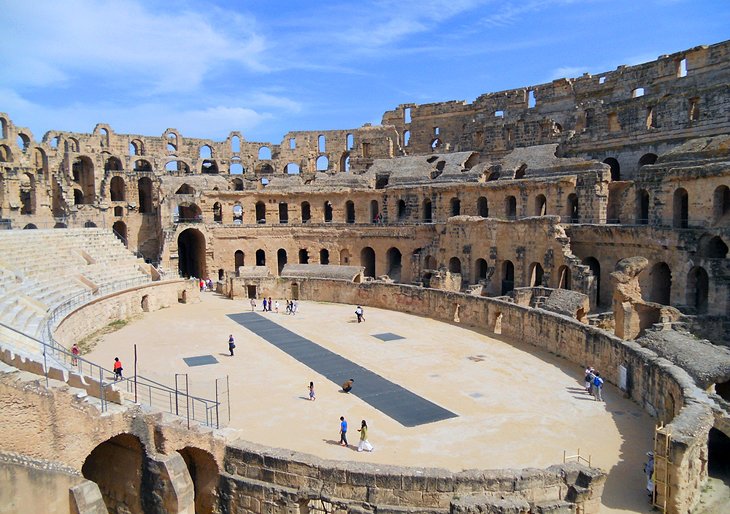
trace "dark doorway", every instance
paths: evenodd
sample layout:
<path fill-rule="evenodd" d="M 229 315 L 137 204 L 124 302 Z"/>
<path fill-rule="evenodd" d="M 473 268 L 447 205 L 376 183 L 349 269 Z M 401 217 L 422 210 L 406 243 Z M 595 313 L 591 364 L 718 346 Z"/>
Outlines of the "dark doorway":
<path fill-rule="evenodd" d="M 206 278 L 206 266 L 205 257 L 206 245 L 205 238 L 201 232 L 196 229 L 186 229 L 178 236 L 178 266 L 180 275 L 187 278 L 191 277 Z"/>
<path fill-rule="evenodd" d="M 514 264 L 508 260 L 503 262 L 502 267 L 502 283 L 501 294 L 505 295 L 514 289 Z"/>
<path fill-rule="evenodd" d="M 394 247 L 388 250 L 386 255 L 387 263 L 387 274 L 390 278 L 396 282 L 401 282 L 402 264 L 402 256 L 401 251 Z"/>
<path fill-rule="evenodd" d="M 288 259 L 287 253 L 285 249 L 279 249 L 277 252 L 277 265 L 278 273 L 280 276 L 284 267 L 287 263 Z"/>
<path fill-rule="evenodd" d="M 370 247 L 366 247 L 362 249 L 360 259 L 360 264 L 365 268 L 364 275 L 370 277 L 375 277 L 375 254 L 374 250 Z"/>

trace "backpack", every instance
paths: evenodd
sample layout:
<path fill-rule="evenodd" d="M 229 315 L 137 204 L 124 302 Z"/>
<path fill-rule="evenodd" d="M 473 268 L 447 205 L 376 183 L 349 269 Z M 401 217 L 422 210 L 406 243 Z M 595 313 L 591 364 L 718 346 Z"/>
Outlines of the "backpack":
<path fill-rule="evenodd" d="M 597 376 L 596 376 L 593 381 L 594 385 L 597 387 L 598 387 L 602 386 L 603 382 L 603 380 L 601 377 Z"/>

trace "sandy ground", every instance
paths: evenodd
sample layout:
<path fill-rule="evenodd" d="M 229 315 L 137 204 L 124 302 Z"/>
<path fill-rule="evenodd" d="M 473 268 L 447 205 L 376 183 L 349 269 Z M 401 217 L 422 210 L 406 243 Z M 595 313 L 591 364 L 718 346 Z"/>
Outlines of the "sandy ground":
<path fill-rule="evenodd" d="M 88 356 L 94 361 L 111 365 L 114 357 L 119 356 L 129 374 L 132 370 L 133 345 L 137 343 L 139 374 L 172 386 L 175 373 L 188 373 L 192 394 L 211 395 L 214 378 L 230 377 L 231 437 L 314 454 L 322 458 L 453 469 L 543 467 L 563 461 L 563 452 L 579 453 L 609 473 L 603 498 L 603 512 L 650 512 L 644 488 L 643 461 L 652 444 L 653 419 L 609 384 L 604 391 L 605 403 L 597 402 L 582 391 L 583 368 L 519 342 L 510 342 L 456 325 L 396 312 L 367 308 L 365 324 L 355 323 L 354 306 L 301 301 L 298 315 L 266 313 L 277 323 L 401 385 L 419 395 L 458 414 L 456 418 L 407 429 L 354 396 L 339 392 L 340 388 L 226 317 L 228 313 L 250 311 L 248 301 L 232 301 L 207 292 L 200 304 L 176 306 L 149 314 L 112 334 L 108 334 Z M 376 448 L 372 453 L 354 451 L 358 438 L 355 430 L 365 418 L 370 428 L 369 440 Z M 350 423 L 349 450 L 337 445 L 340 415 Z M 219 363 L 189 368 L 182 358 L 212 354 Z M 406 338 L 384 343 L 371 335 L 390 331 Z M 232 333 L 238 342 L 234 358 L 228 355 L 227 340 Z M 308 401 L 308 383 L 314 380 L 317 400 Z"/>

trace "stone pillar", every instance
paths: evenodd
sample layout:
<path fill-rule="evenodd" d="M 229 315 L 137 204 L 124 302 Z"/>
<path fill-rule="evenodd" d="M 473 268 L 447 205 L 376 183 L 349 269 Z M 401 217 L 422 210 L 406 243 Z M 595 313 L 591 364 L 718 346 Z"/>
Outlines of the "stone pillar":
<path fill-rule="evenodd" d="M 69 496 L 70 510 L 71 514 L 109 514 L 104 501 L 100 489 L 96 483 L 88 480 L 83 480 L 85 481 L 69 489 Z"/>
<path fill-rule="evenodd" d="M 178 452 L 171 455 L 161 455 L 148 458 L 147 468 L 154 486 L 148 488 L 148 498 L 142 499 L 146 511 L 152 510 L 169 514 L 195 514 L 194 493 L 194 486 L 184 460 Z"/>

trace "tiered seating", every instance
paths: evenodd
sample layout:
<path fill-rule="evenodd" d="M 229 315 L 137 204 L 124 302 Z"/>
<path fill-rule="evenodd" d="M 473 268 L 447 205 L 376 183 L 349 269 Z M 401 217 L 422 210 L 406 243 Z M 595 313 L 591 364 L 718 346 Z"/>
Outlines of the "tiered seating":
<path fill-rule="evenodd" d="M 101 229 L 54 229 L 44 230 L 0 231 L 0 322 L 30 335 L 37 336 L 49 311 L 81 293 L 103 291 L 113 285 L 125 282 L 128 287 L 150 281 L 150 275 L 144 271 L 146 265 L 125 248 L 112 232 Z"/>

